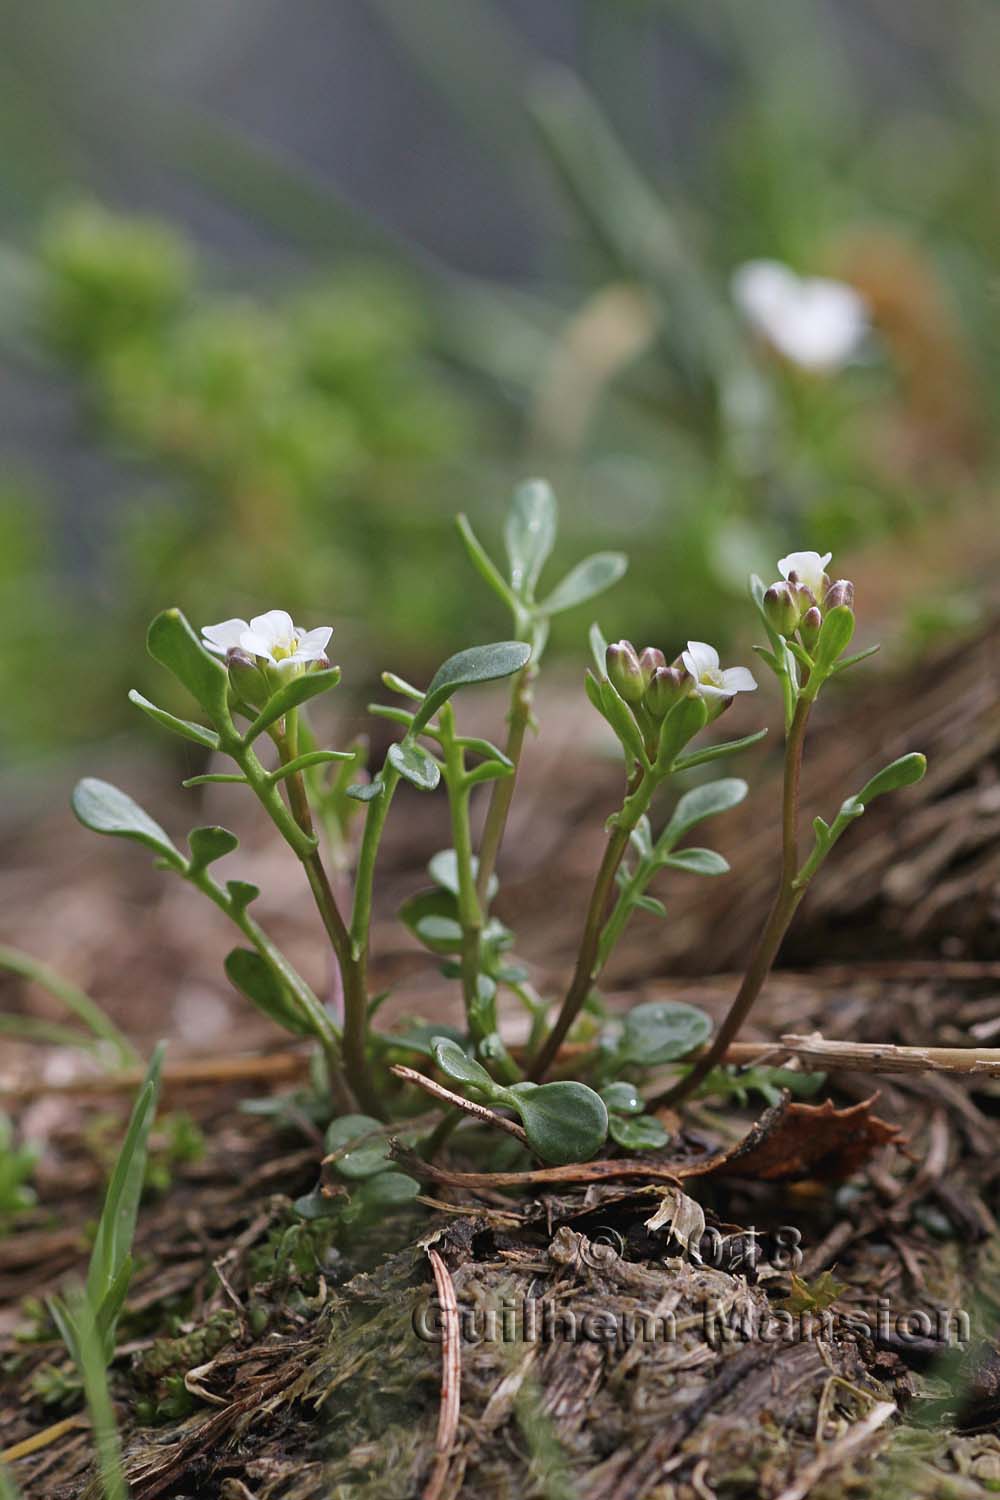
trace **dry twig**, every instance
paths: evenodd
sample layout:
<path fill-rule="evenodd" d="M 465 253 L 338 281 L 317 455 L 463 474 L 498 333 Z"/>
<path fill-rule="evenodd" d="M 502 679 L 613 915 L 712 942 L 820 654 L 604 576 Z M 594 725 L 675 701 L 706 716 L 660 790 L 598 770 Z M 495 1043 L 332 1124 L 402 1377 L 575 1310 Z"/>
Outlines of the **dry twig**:
<path fill-rule="evenodd" d="M 809 1036 L 782 1035 L 781 1046 L 795 1056 L 824 1068 L 882 1073 L 935 1072 L 970 1074 L 989 1077 L 1000 1077 L 1000 1049 L 900 1046 L 887 1043 L 861 1043 L 827 1040 L 817 1033 Z"/>
<path fill-rule="evenodd" d="M 447 1478 L 451 1452 L 459 1424 L 461 1393 L 461 1361 L 459 1316 L 454 1286 L 446 1266 L 438 1252 L 432 1248 L 427 1251 L 433 1270 L 442 1319 L 442 1366 L 441 1397 L 435 1447 L 435 1463 L 423 1494 L 423 1500 L 438 1500 Z"/>
<path fill-rule="evenodd" d="M 515 1122 L 484 1106 L 474 1102 L 450 1090 L 416 1070 L 403 1065 L 393 1065 L 390 1070 L 396 1077 L 419 1087 L 440 1102 L 460 1109 L 482 1122 L 503 1129 L 516 1138 L 524 1145 L 528 1145 L 528 1138 L 523 1128 Z"/>

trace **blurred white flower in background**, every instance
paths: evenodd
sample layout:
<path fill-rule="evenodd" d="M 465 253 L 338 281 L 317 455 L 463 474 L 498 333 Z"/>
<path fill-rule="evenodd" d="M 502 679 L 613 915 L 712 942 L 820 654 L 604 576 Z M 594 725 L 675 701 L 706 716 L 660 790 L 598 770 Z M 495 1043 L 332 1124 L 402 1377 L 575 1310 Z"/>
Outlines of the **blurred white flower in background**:
<path fill-rule="evenodd" d="M 749 326 L 785 358 L 804 369 L 815 372 L 832 372 L 847 363 L 856 353 L 870 330 L 868 307 L 860 294 L 851 286 L 826 277 L 803 278 L 786 265 L 772 260 L 751 260 L 738 268 L 732 278 L 732 295 Z"/>
<path fill-rule="evenodd" d="M 231 650 L 241 650 L 281 669 L 317 661 L 324 661 L 326 649 L 333 632 L 332 627 L 326 626 L 306 631 L 295 625 L 287 611 L 272 610 L 247 622 L 236 618 L 203 628 L 203 641 L 207 649 L 223 657 Z"/>

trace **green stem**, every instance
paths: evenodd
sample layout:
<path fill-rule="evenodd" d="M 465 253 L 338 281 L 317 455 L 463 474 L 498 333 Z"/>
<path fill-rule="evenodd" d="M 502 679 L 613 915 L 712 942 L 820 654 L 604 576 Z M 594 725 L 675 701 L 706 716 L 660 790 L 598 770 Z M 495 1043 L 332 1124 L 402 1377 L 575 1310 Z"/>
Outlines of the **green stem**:
<path fill-rule="evenodd" d="M 610 916 L 604 926 L 600 938 L 597 960 L 597 975 L 601 973 L 607 964 L 630 919 L 634 900 L 643 890 L 644 885 L 650 877 L 650 870 L 645 861 L 639 861 L 634 873 L 621 888 Z"/>
<path fill-rule="evenodd" d="M 345 991 L 345 1023 L 342 1051 L 338 1033 L 324 1008 L 316 1001 L 314 1010 L 309 1006 L 311 1020 L 326 1057 L 333 1087 L 342 1100 L 349 1092 L 344 1075 L 345 1064 L 351 1080 L 351 1088 L 368 1108 L 374 1102 L 364 1046 L 364 1012 L 368 997 L 362 999 L 361 1045 L 357 1045 L 357 1029 L 349 1031 L 346 1001 L 352 957 L 351 941 L 320 854 L 308 798 L 301 770 L 282 778 L 288 795 L 288 808 L 256 757 L 246 749 L 239 763 L 263 804 L 300 859 L 318 911 L 336 957 Z M 287 715 L 283 730 L 273 734 L 283 766 L 295 761 L 298 751 L 298 719 L 294 710 Z M 295 835 L 289 838 L 288 822 Z"/>
<path fill-rule="evenodd" d="M 709 1049 L 676 1084 L 649 1102 L 648 1109 L 677 1104 L 687 1097 L 720 1062 L 746 1020 L 767 978 L 806 887 L 798 884 L 798 837 L 801 767 L 806 729 L 813 696 L 799 696 L 786 741 L 782 810 L 782 867 L 779 887 L 767 919 L 751 955 L 749 964 L 738 992 Z"/>
<path fill-rule="evenodd" d="M 480 942 L 482 927 L 482 910 L 473 871 L 473 858 L 469 808 L 470 790 L 466 782 L 464 750 L 456 743 L 453 713 L 449 704 L 440 713 L 441 741 L 445 764 L 445 776 L 448 792 L 453 846 L 455 851 L 458 888 L 458 911 L 462 934 L 461 968 L 464 1004 L 471 1028 L 476 1009 L 480 963 Z"/>
<path fill-rule="evenodd" d="M 359 853 L 349 938 L 348 962 L 344 970 L 344 1051 L 352 1083 L 366 1109 L 377 1118 L 383 1118 L 384 1106 L 371 1081 L 367 1065 L 368 987 L 367 977 L 375 863 L 389 807 L 400 778 L 392 766 L 386 762 L 380 773 L 381 793 L 368 803 L 364 830 Z"/>
<path fill-rule="evenodd" d="M 400 779 L 399 773 L 387 761 L 378 776 L 382 788 L 381 793 L 367 804 L 367 813 L 358 858 L 350 932 L 352 955 L 357 962 L 367 952 L 372 909 L 372 901 L 375 865 L 385 822 L 393 796 Z"/>
<path fill-rule="evenodd" d="M 144 1060 L 128 1039 L 89 995 L 51 967 L 16 948 L 0 945 L 0 967 L 42 986 L 58 999 L 100 1040 L 109 1042 L 116 1049 L 121 1066 L 142 1065 Z"/>
<path fill-rule="evenodd" d="M 627 797 L 611 831 L 596 878 L 587 912 L 581 944 L 572 980 L 555 1023 L 528 1073 L 530 1080 L 540 1081 L 545 1075 L 592 988 L 599 971 L 599 948 L 608 903 L 614 888 L 615 876 L 627 849 L 632 831 L 649 806 L 658 779 L 647 773 Z"/>
<path fill-rule="evenodd" d="M 480 843 L 476 894 L 481 907 L 486 907 L 488 889 L 502 843 L 515 790 L 520 761 L 527 729 L 532 715 L 534 681 L 537 674 L 537 665 L 533 658 L 516 677 L 512 693 L 505 753 L 514 765 L 514 773 L 494 781 Z"/>

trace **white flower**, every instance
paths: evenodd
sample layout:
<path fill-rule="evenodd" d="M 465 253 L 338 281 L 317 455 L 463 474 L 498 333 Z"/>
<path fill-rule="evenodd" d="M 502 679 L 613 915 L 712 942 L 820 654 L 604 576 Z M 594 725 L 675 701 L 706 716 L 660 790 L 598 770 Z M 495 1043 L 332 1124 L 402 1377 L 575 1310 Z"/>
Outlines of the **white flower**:
<path fill-rule="evenodd" d="M 829 585 L 826 569 L 832 558 L 832 552 L 821 555 L 814 551 L 802 551 L 789 554 L 778 561 L 778 567 L 782 577 L 788 582 L 793 571 L 796 576 L 795 581 L 804 585 L 812 595 L 817 605 L 822 603 Z"/>
<path fill-rule="evenodd" d="M 229 650 L 240 649 L 283 671 L 291 667 L 324 660 L 326 649 L 333 632 L 332 627 L 326 626 L 306 631 L 295 625 L 289 614 L 281 610 L 272 610 L 247 622 L 236 618 L 203 628 L 203 644 L 213 653 L 224 656 Z"/>
<path fill-rule="evenodd" d="M 755 260 L 740 266 L 734 274 L 731 283 L 734 300 L 750 326 L 788 360 L 809 371 L 834 371 L 853 357 L 870 329 L 867 303 L 852 286 L 827 278 L 802 278 L 784 264 L 770 260 Z"/>
<path fill-rule="evenodd" d="M 696 641 L 688 641 L 687 650 L 682 653 L 683 665 L 694 682 L 694 692 L 704 698 L 729 698 L 742 691 L 753 691 L 757 689 L 757 684 L 751 672 L 742 666 L 721 670 L 718 652 L 709 644 Z"/>

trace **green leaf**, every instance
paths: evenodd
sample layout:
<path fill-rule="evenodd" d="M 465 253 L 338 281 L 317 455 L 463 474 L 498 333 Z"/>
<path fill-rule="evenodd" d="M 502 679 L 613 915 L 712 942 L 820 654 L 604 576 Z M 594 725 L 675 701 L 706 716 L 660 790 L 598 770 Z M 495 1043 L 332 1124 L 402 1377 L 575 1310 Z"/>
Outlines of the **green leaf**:
<path fill-rule="evenodd" d="M 514 762 L 498 747 L 491 742 L 482 738 L 466 736 L 461 736 L 456 739 L 457 746 L 474 754 L 481 755 L 484 759 L 495 761 L 509 770 L 514 770 Z"/>
<path fill-rule="evenodd" d="M 416 935 L 432 951 L 443 954 L 457 952 L 461 950 L 463 939 L 463 930 L 458 920 L 444 916 L 428 915 L 418 921 L 415 928 Z"/>
<path fill-rule="evenodd" d="M 366 1137 L 381 1131 L 381 1122 L 373 1117 L 361 1114 L 347 1114 L 334 1119 L 327 1128 L 324 1140 L 326 1154 L 332 1154 L 356 1142 L 359 1143 Z"/>
<path fill-rule="evenodd" d="M 828 675 L 837 660 L 850 642 L 855 628 L 855 616 L 853 610 L 846 605 L 838 605 L 827 612 L 824 618 L 814 653 L 816 671 L 822 675 Z"/>
<path fill-rule="evenodd" d="M 188 836 L 191 858 L 189 866 L 189 874 L 195 874 L 239 847 L 239 839 L 235 834 L 218 825 L 196 828 Z"/>
<path fill-rule="evenodd" d="M 543 480 L 533 480 L 522 484 L 515 490 L 504 528 L 504 540 L 510 567 L 510 583 L 515 594 L 524 601 L 531 602 L 541 572 L 555 542 L 557 527 L 557 506 L 551 487 Z"/>
<path fill-rule="evenodd" d="M 258 898 L 261 890 L 254 884 L 240 880 L 228 880 L 226 887 L 236 913 L 242 914 L 252 902 Z"/>
<path fill-rule="evenodd" d="M 113 1353 L 117 1323 L 122 1310 L 134 1270 L 134 1261 L 131 1253 L 126 1253 L 114 1279 L 108 1288 L 98 1307 L 94 1310 L 96 1331 L 106 1358 L 109 1359 Z"/>
<path fill-rule="evenodd" d="M 709 746 L 702 750 L 678 757 L 675 761 L 673 768 L 676 773 L 720 759 L 756 744 L 768 734 L 767 728 L 735 740 Z"/>
<path fill-rule="evenodd" d="M 525 666 L 531 655 L 531 648 L 527 643 L 516 641 L 503 641 L 460 651 L 446 660 L 434 675 L 422 706 L 415 715 L 413 732 L 417 733 L 433 716 L 437 709 L 461 687 L 500 679 L 510 676 Z"/>
<path fill-rule="evenodd" d="M 441 778 L 440 767 L 428 751 L 413 741 L 406 740 L 390 745 L 387 759 L 401 777 L 419 790 L 432 792 L 438 785 Z"/>
<path fill-rule="evenodd" d="M 628 560 L 625 554 L 617 552 L 603 552 L 587 558 L 571 570 L 555 588 L 550 595 L 536 606 L 537 614 L 549 616 L 566 611 L 602 593 L 618 581 L 627 570 Z"/>
<path fill-rule="evenodd" d="M 717 876 L 727 873 L 730 868 L 729 863 L 717 852 L 704 848 L 692 848 L 679 851 L 664 857 L 662 861 L 663 865 L 690 873 L 705 876 Z"/>
<path fill-rule="evenodd" d="M 903 756 L 891 763 L 869 780 L 857 795 L 857 800 L 866 806 L 877 797 L 889 792 L 915 784 L 921 780 L 926 772 L 927 764 L 926 758 L 923 754 L 914 752 Z"/>
<path fill-rule="evenodd" d="M 780 674 L 781 669 L 778 664 L 781 659 L 781 653 L 780 644 L 783 638 L 774 629 L 768 619 L 764 606 L 765 585 L 758 575 L 751 574 L 749 582 L 749 589 L 751 597 L 757 609 L 773 650 L 777 655 L 772 665 L 774 670 Z"/>
<path fill-rule="evenodd" d="M 633 1151 L 660 1149 L 669 1143 L 671 1137 L 659 1120 L 652 1116 L 646 1115 L 633 1119 L 613 1114 L 609 1118 L 609 1133 L 614 1141 L 624 1149 Z"/>
<path fill-rule="evenodd" d="M 476 1061 L 468 1056 L 461 1046 L 448 1037 L 438 1035 L 432 1043 L 435 1060 L 440 1070 L 450 1078 L 467 1086 L 475 1088 L 492 1098 L 498 1089 L 488 1072 Z"/>
<path fill-rule="evenodd" d="M 414 1052 L 430 1058 L 434 1057 L 433 1042 L 443 1036 L 452 1040 L 461 1045 L 465 1040 L 464 1034 L 456 1028 L 439 1023 L 419 1023 L 399 1032 L 373 1033 L 373 1041 L 381 1048 L 406 1052 Z"/>
<path fill-rule="evenodd" d="M 368 783 L 356 783 L 346 788 L 345 795 L 351 799 L 366 803 L 371 801 L 383 793 L 383 784 L 377 777 Z"/>
<path fill-rule="evenodd" d="M 512 1094 L 511 1101 L 519 1114 L 531 1147 L 542 1160 L 554 1166 L 590 1159 L 599 1149 L 607 1138 L 608 1112 L 605 1103 L 597 1093 L 582 1083 L 561 1081 L 541 1085 L 527 1093 Z"/>
<path fill-rule="evenodd" d="M 643 1099 L 633 1083 L 626 1081 L 616 1081 L 603 1088 L 600 1093 L 610 1114 L 631 1115 L 641 1114 L 645 1107 Z"/>
<path fill-rule="evenodd" d="M 293 709 L 336 686 L 341 679 L 341 670 L 338 666 L 324 669 L 306 671 L 286 682 L 270 697 L 244 735 L 244 743 L 249 744 L 273 723 Z"/>
<path fill-rule="evenodd" d="M 189 789 L 208 784 L 248 784 L 246 777 L 241 774 L 229 773 L 208 773 L 184 779 L 181 784 L 184 789 Z"/>
<path fill-rule="evenodd" d="M 682 699 L 671 708 L 661 725 L 657 756 L 657 764 L 661 769 L 678 768 L 681 763 L 678 759 L 680 752 L 689 741 L 705 727 L 708 719 L 708 710 L 705 702 L 700 696 L 692 694 Z"/>
<path fill-rule="evenodd" d="M 877 653 L 880 649 L 880 644 L 875 644 L 868 648 L 838 660 L 833 669 L 835 673 L 844 671 Z"/>
<path fill-rule="evenodd" d="M 653 855 L 653 845 L 650 821 L 644 813 L 630 832 L 630 842 L 642 859 L 647 859 Z"/>
<path fill-rule="evenodd" d="M 662 919 L 667 917 L 667 909 L 663 902 L 649 895 L 644 894 L 635 898 L 631 904 L 637 909 Z"/>
<path fill-rule="evenodd" d="M 504 779 L 514 774 L 514 768 L 512 764 L 505 765 L 495 760 L 490 760 L 481 763 L 465 774 L 461 783 L 466 788 L 481 784 L 490 781 Z"/>
<path fill-rule="evenodd" d="M 679 799 L 669 823 L 658 841 L 658 845 L 671 847 L 693 827 L 705 819 L 731 809 L 741 803 L 747 795 L 748 785 L 744 780 L 737 778 L 723 778 L 694 788 L 686 793 Z"/>
<path fill-rule="evenodd" d="M 344 1206 L 342 1197 L 326 1197 L 321 1189 L 317 1188 L 293 1201 L 292 1208 L 294 1213 L 304 1220 L 311 1222 L 323 1219 L 338 1217 Z"/>
<path fill-rule="evenodd" d="M 131 1115 L 128 1127 L 109 1182 L 91 1254 L 86 1283 L 86 1294 L 91 1307 L 97 1310 L 109 1293 L 113 1294 L 123 1265 L 130 1254 L 144 1179 L 149 1135 L 153 1124 L 159 1091 L 165 1045 L 161 1042 L 155 1049 Z M 114 1326 L 110 1330 L 110 1341 L 113 1345 Z"/>
<path fill-rule="evenodd" d="M 356 754 L 352 751 L 344 752 L 322 749 L 318 749 L 303 753 L 292 760 L 280 766 L 270 773 L 269 780 L 274 783 L 305 770 L 331 762 L 354 761 Z"/>
<path fill-rule="evenodd" d="M 164 830 L 129 796 L 111 784 L 89 776 L 80 781 L 74 789 L 71 800 L 73 811 L 83 825 L 95 832 L 131 839 L 151 849 L 176 869 L 182 869 L 186 863 L 183 857 Z"/>
<path fill-rule="evenodd" d="M 424 694 L 414 686 L 391 671 L 383 671 L 381 678 L 383 685 L 402 696 L 418 702 L 422 702 Z"/>
<path fill-rule="evenodd" d="M 434 855 L 428 865 L 428 871 L 435 884 L 457 897 L 459 893 L 457 858 L 454 849 L 445 849 Z M 499 889 L 499 881 L 495 874 L 491 874 L 487 889 L 487 897 L 489 901 L 495 897 Z M 478 875 L 478 860 L 474 855 L 471 860 L 471 867 L 473 879 Z"/>
<path fill-rule="evenodd" d="M 139 708 L 149 717 L 161 726 L 209 750 L 218 750 L 220 746 L 219 736 L 212 731 L 190 721 L 177 717 L 149 701 L 134 688 L 128 694 L 129 701 Z"/>
<path fill-rule="evenodd" d="M 473 566 L 490 588 L 496 593 L 512 612 L 516 614 L 521 607 L 518 599 L 476 536 L 467 518 L 463 513 L 456 517 L 456 524 Z"/>
<path fill-rule="evenodd" d="M 607 642 L 598 623 L 594 622 L 591 626 L 588 635 L 588 641 L 598 680 L 603 680 L 606 675 L 606 662 Z"/>
<path fill-rule="evenodd" d="M 367 712 L 372 715 L 402 725 L 409 731 L 412 727 L 414 717 L 413 713 L 393 705 L 388 705 L 372 702 L 367 705 Z"/>
<path fill-rule="evenodd" d="M 386 1170 L 364 1180 L 352 1194 L 350 1202 L 344 1214 L 345 1221 L 352 1224 L 374 1222 L 380 1219 L 386 1212 L 412 1202 L 421 1192 L 421 1186 L 416 1180 L 397 1170 Z"/>
<path fill-rule="evenodd" d="M 706 1041 L 712 1030 L 711 1020 L 703 1011 L 685 1003 L 674 1001 L 650 1001 L 634 1007 L 625 1018 L 622 1036 L 617 1049 L 619 1060 L 636 1065 L 649 1067 L 669 1062 L 685 1055 Z"/>
<path fill-rule="evenodd" d="M 333 1121 L 326 1131 L 325 1144 L 328 1155 L 349 1148 L 343 1155 L 339 1155 L 333 1165 L 341 1175 L 351 1179 L 368 1178 L 391 1168 L 388 1139 L 380 1130 L 380 1123 L 371 1117 L 360 1115 L 346 1115 Z"/>
<path fill-rule="evenodd" d="M 431 951 L 441 955 L 460 951 L 462 944 L 462 929 L 459 921 L 456 897 L 451 891 L 440 887 L 415 893 L 402 904 L 397 913 L 399 920 Z"/>
<path fill-rule="evenodd" d="M 175 608 L 163 611 L 152 620 L 147 637 L 147 646 L 151 656 L 174 674 L 206 711 L 217 726 L 232 728 L 228 704 L 229 678 L 223 662 L 204 648 L 181 611 Z"/>
<path fill-rule="evenodd" d="M 609 724 L 628 755 L 644 766 L 649 765 L 641 733 L 631 710 L 609 680 L 606 678 L 595 684 L 597 690 L 599 711 Z"/>
<path fill-rule="evenodd" d="M 279 1026 L 295 1035 L 310 1036 L 314 1034 L 314 1028 L 310 1020 L 305 1016 L 262 955 L 254 950 L 235 947 L 227 956 L 224 962 L 225 971 L 232 984 L 260 1011 Z"/>

